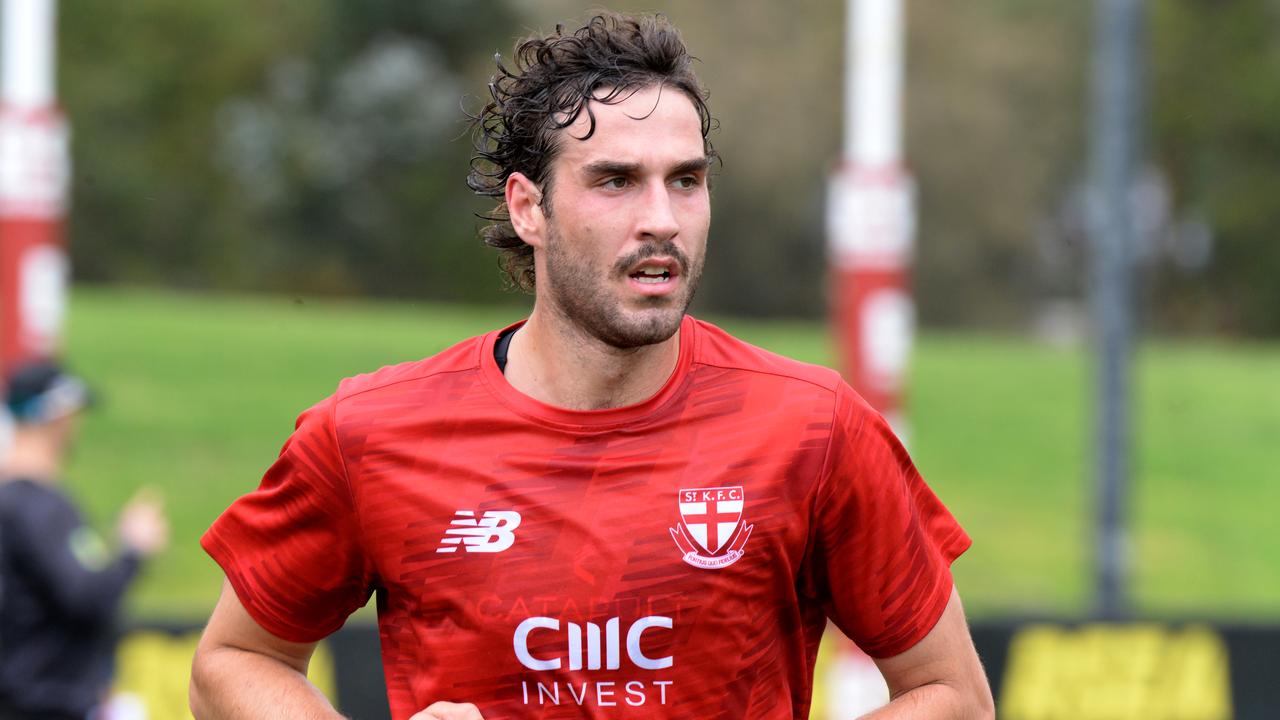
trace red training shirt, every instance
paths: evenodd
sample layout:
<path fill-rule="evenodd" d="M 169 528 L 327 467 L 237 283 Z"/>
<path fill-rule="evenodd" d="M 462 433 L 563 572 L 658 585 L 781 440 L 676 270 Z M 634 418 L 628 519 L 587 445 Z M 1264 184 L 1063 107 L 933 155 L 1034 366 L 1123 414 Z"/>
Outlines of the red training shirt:
<path fill-rule="evenodd" d="M 742 342 L 713 326 L 687 316 L 681 326 L 678 366 L 662 390 L 641 404 L 597 412 L 548 407 L 507 384 L 492 355 L 497 332 L 468 340 L 434 356 L 343 381 L 334 395 L 306 411 L 258 490 L 241 497 L 210 527 L 201 544 L 223 568 L 247 611 L 267 630 L 288 641 L 313 642 L 333 632 L 375 592 L 391 714 L 401 720 L 437 700 L 476 703 L 486 718 L 679 718 L 757 720 L 807 717 L 816 651 L 828 617 L 871 656 L 888 657 L 909 649 L 933 628 L 950 597 L 950 563 L 971 541 L 924 482 L 884 421 L 831 370 L 791 361 Z"/>

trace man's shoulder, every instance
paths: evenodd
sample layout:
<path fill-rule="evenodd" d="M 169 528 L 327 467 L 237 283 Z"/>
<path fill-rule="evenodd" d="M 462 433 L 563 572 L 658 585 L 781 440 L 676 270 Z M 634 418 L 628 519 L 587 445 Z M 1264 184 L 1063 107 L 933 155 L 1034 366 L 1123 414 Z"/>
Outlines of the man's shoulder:
<path fill-rule="evenodd" d="M 22 476 L 0 479 L 0 497 L 7 501 L 30 502 L 67 503 L 65 496 L 58 490 L 47 483 L 38 481 L 34 478 Z"/>
<path fill-rule="evenodd" d="M 68 497 L 58 489 L 47 484 L 28 477 L 14 477 L 0 480 L 0 517 L 9 522 L 37 526 L 48 523 L 50 518 L 66 515 L 78 516 L 76 509 Z"/>
<path fill-rule="evenodd" d="M 740 339 L 713 324 L 696 319 L 697 337 L 694 360 L 695 364 L 739 371 L 756 375 L 762 378 L 772 378 L 799 388 L 807 387 L 824 394 L 835 394 L 843 384 L 843 380 L 837 372 L 829 368 L 804 362 L 769 351 Z"/>
<path fill-rule="evenodd" d="M 359 374 L 342 380 L 333 399 L 338 403 L 364 395 L 393 393 L 409 389 L 414 384 L 458 374 L 474 373 L 480 369 L 481 350 L 492 332 L 464 340 L 425 358 L 388 365 L 371 372 Z"/>

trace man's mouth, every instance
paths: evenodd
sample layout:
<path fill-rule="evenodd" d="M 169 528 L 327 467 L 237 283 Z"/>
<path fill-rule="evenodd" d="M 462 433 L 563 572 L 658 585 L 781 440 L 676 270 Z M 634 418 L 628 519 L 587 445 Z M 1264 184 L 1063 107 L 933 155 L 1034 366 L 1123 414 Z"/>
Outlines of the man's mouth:
<path fill-rule="evenodd" d="M 639 253 L 619 263 L 619 269 L 632 291 L 644 297 L 652 299 L 666 297 L 678 291 L 682 286 L 683 276 L 687 267 L 687 263 L 678 249 L 673 247 L 669 249 L 650 246 Z"/>
<path fill-rule="evenodd" d="M 657 267 L 644 267 L 635 272 L 631 273 L 630 277 L 643 284 L 662 284 L 670 281 L 672 276 L 668 269 Z"/>

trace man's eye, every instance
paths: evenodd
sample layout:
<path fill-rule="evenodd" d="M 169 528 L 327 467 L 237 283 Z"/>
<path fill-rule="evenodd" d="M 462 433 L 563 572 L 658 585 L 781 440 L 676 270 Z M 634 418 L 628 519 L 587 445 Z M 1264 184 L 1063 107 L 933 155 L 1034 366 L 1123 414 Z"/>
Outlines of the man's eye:
<path fill-rule="evenodd" d="M 624 189 L 628 183 L 627 179 L 623 177 L 617 177 L 606 180 L 603 184 L 603 186 L 610 189 Z"/>
<path fill-rule="evenodd" d="M 679 189 L 691 189 L 698 186 L 700 183 L 700 179 L 694 176 L 687 176 L 676 179 L 675 184 Z"/>

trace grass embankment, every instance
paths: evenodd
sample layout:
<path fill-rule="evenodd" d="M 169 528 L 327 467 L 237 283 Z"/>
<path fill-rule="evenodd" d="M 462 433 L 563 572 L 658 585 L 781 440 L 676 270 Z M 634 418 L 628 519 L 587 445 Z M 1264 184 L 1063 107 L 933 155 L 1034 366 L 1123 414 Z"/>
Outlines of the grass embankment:
<path fill-rule="evenodd" d="M 201 533 L 233 498 L 252 488 L 289 433 L 297 412 L 331 392 L 341 377 L 425 355 L 519 317 L 521 310 L 414 303 L 340 303 L 282 298 L 208 297 L 146 291 L 78 289 L 72 298 L 68 361 L 97 384 L 106 401 L 89 419 L 68 477 L 96 522 L 108 527 L 113 513 L 136 486 L 155 485 L 166 495 L 173 526 L 173 548 L 150 568 L 130 603 L 135 615 L 194 619 L 205 615 L 216 598 L 222 575 L 196 544 Z M 988 616 L 1006 611 L 1081 615 L 1088 605 L 1091 448 L 1089 375 L 1084 351 L 1048 348 L 1026 339 L 927 332 L 919 339 L 911 381 L 911 448 L 925 476 L 975 537 L 975 546 L 955 567 L 971 615 Z M 1160 614 L 1280 618 L 1280 345 L 1146 343 L 1138 358 L 1134 457 L 1135 595 L 1142 611 Z M 829 364 L 832 348 L 819 323 L 724 321 L 720 324 L 744 338 L 798 359 Z"/>

